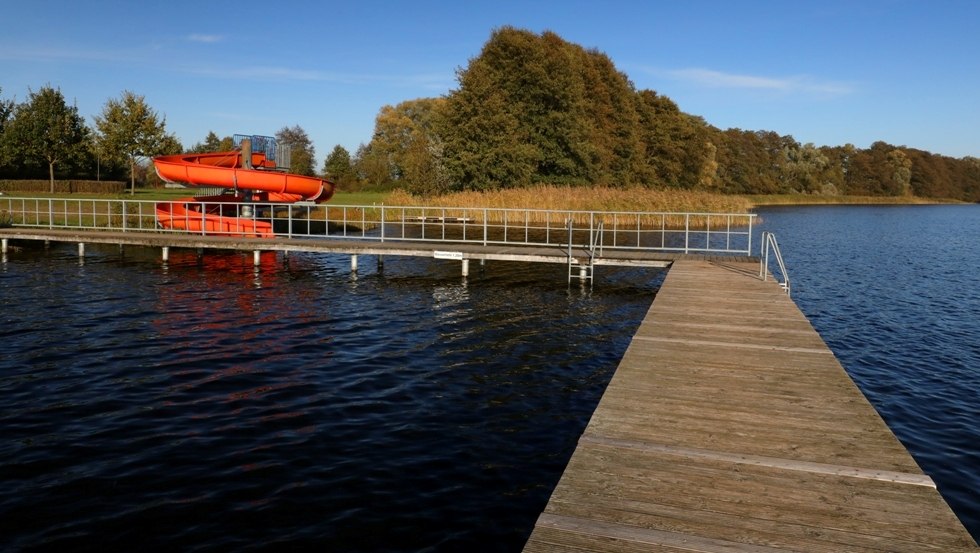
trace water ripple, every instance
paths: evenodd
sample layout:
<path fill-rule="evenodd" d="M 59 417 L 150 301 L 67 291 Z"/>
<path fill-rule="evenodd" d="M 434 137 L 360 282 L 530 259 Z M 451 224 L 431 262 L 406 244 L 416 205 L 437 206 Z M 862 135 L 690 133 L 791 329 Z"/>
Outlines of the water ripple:
<path fill-rule="evenodd" d="M 565 287 L 561 269 L 511 264 L 489 265 L 462 282 L 456 265 L 431 261 L 388 260 L 384 276 L 365 270 L 354 279 L 341 256 L 263 255 L 258 273 L 249 254 L 173 252 L 166 267 L 151 250 L 90 247 L 82 265 L 69 247 L 11 255 L 0 276 L 0 299 L 6 307 L 0 332 L 0 475 L 0 513 L 9 547 L 16 550 L 250 550 L 299 549 L 364 551 L 515 550 L 527 537 L 590 414 L 659 283 L 658 274 L 609 271 L 593 292 Z"/>

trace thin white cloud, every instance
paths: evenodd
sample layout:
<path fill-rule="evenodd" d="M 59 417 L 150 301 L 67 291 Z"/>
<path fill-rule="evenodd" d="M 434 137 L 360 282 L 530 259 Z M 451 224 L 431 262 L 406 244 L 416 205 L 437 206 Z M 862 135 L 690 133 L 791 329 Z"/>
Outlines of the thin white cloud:
<path fill-rule="evenodd" d="M 706 87 L 763 90 L 787 93 L 803 93 L 839 96 L 853 93 L 853 87 L 844 83 L 817 80 L 807 76 L 769 77 L 728 73 L 700 68 L 688 68 L 684 69 L 665 71 L 666 76 L 672 79 Z"/>
<path fill-rule="evenodd" d="M 186 40 L 193 42 L 206 43 L 215 43 L 223 41 L 224 39 L 223 35 L 205 34 L 192 34 L 185 36 Z"/>

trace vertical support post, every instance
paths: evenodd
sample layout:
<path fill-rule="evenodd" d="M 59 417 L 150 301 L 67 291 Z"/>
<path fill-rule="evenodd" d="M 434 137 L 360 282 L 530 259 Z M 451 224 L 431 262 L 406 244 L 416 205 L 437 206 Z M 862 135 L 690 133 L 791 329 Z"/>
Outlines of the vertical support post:
<path fill-rule="evenodd" d="M 162 259 L 163 263 L 167 263 L 169 259 L 169 247 L 167 246 L 163 246 L 162 249 Z"/>
<path fill-rule="evenodd" d="M 384 259 L 383 255 L 378 255 L 377 258 L 377 269 L 379 273 L 383 272 L 384 266 Z"/>
<path fill-rule="evenodd" d="M 689 253 L 689 247 L 690 225 L 690 213 L 685 213 L 685 248 L 684 252 L 685 254 Z"/>
<path fill-rule="evenodd" d="M 242 140 L 240 145 L 241 151 L 242 162 L 241 163 L 242 168 L 247 169 L 252 169 L 252 149 L 251 140 L 248 138 Z"/>
<path fill-rule="evenodd" d="M 85 249 L 85 245 L 83 242 L 79 242 L 81 243 L 78 243 L 78 254 L 80 258 L 85 256 L 84 255 Z"/>
<path fill-rule="evenodd" d="M 579 265 L 579 272 L 578 276 L 580 280 L 584 281 L 587 277 L 587 268 L 585 264 L 581 263 Z"/>
<path fill-rule="evenodd" d="M 261 251 L 259 250 L 254 250 L 253 253 L 253 265 L 257 267 L 260 265 L 260 259 Z"/>
<path fill-rule="evenodd" d="M 462 262 L 462 276 L 466 278 L 469 274 L 469 259 L 463 259 Z"/>
<path fill-rule="evenodd" d="M 4 254 L 6 254 L 8 250 L 8 240 L 7 238 L 4 238 L 0 239 L 0 251 Z"/>
<path fill-rule="evenodd" d="M 358 256 L 355 254 L 351 256 L 351 271 L 352 273 L 356 273 L 358 269 Z"/>
<path fill-rule="evenodd" d="M 384 243 L 385 237 L 385 223 L 386 219 L 385 214 L 385 207 L 382 203 L 380 217 L 380 241 Z M 381 268 L 382 264 L 381 258 L 379 255 L 379 269 Z"/>

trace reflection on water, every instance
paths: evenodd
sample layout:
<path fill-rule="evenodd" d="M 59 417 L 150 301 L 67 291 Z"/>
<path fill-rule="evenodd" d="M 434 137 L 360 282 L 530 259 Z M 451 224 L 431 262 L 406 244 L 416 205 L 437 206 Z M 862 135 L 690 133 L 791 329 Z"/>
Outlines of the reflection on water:
<path fill-rule="evenodd" d="M 485 550 L 513 551 L 523 544 L 663 275 L 647 271 L 603 271 L 594 291 L 565 286 L 564 265 L 490 264 L 461 280 L 458 262 L 388 257 L 381 275 L 369 259 L 352 280 L 347 256 L 263 254 L 256 270 L 250 253 L 171 251 L 170 262 L 162 263 L 157 249 L 90 247 L 83 267 L 72 248 L 54 246 L 13 253 L 0 271 L 0 300 L 4 306 L 0 342 L 0 422 L 6 439 L 0 443 L 0 514 L 6 538 L 15 549 L 148 549 Z"/>

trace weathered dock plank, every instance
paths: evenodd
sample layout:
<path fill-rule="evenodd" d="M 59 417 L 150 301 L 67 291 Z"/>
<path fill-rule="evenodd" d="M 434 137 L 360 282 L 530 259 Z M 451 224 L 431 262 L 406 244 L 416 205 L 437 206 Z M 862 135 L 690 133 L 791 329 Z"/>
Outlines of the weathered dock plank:
<path fill-rule="evenodd" d="M 755 263 L 677 260 L 616 371 L 525 548 L 529 552 L 578 551 L 719 551 L 977 551 L 976 544 L 923 472 L 857 388 L 801 312 L 776 284 L 759 280 Z"/>

